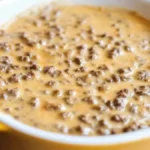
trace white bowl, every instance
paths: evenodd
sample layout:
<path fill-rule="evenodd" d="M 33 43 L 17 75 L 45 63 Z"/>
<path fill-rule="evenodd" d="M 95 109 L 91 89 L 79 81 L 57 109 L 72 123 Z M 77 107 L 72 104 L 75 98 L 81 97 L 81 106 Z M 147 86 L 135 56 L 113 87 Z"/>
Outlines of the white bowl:
<path fill-rule="evenodd" d="M 1 113 L 0 116 L 0 121 L 5 124 L 14 129 L 28 135 L 42 139 L 55 142 L 78 145 L 110 145 L 130 142 L 140 140 L 146 138 L 150 138 L 150 129 L 145 129 L 129 133 L 126 133 L 118 135 L 101 136 L 95 137 L 75 136 L 59 134 L 45 131 L 29 126 L 15 120 L 11 117 L 7 115 Z M 64 3 L 68 2 L 72 4 L 78 4 L 97 5 L 95 6 L 101 5 L 108 6 L 123 7 L 129 9 L 138 11 L 139 13 L 148 19 L 150 19 L 150 1 L 148 0 L 68 0 L 64 0 L 60 3 Z M 50 1 L 51 0 L 5 0 L 1 2 L 0 3 L 0 24 L 2 24 L 13 18 L 18 14 L 23 11 L 33 6 L 38 4 L 43 3 Z M 59 3 L 61 1 L 57 0 Z"/>

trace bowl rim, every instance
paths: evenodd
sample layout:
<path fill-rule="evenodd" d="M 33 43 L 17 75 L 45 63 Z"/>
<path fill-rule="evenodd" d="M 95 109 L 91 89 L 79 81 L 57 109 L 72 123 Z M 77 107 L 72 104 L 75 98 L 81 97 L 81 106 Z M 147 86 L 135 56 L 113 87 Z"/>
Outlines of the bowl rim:
<path fill-rule="evenodd" d="M 0 121 L 12 129 L 20 132 L 26 135 L 29 135 L 33 137 L 49 141 L 66 144 L 81 145 L 88 145 L 92 146 L 105 145 L 111 145 L 127 143 L 145 139 L 148 138 L 150 138 L 150 128 L 143 129 L 131 132 L 114 135 L 100 136 L 82 136 L 66 135 L 64 134 L 51 132 L 42 130 L 35 127 L 30 126 L 19 121 L 15 119 L 9 115 L 5 114 L 0 112 Z M 2 0 L 0 3 L 1 7 L 2 5 L 13 4 L 11 3 L 16 2 L 19 0 Z M 147 2 L 149 1 L 150 3 L 150 0 L 147 0 Z M 33 0 L 35 1 L 37 0 Z"/>
<path fill-rule="evenodd" d="M 150 128 L 143 129 L 131 132 L 113 135 L 101 136 L 82 136 L 66 135 L 64 134 L 51 132 L 36 128 L 23 123 L 15 119 L 9 115 L 2 113 L 0 113 L 0 122 L 4 123 L 5 124 L 12 129 L 19 132 L 24 134 L 30 136 L 48 141 L 49 141 L 66 144 L 77 145 L 86 145 L 93 146 L 104 145 L 102 146 L 108 145 L 106 146 L 111 145 L 122 144 L 126 143 L 133 142 L 145 139 L 150 138 Z"/>

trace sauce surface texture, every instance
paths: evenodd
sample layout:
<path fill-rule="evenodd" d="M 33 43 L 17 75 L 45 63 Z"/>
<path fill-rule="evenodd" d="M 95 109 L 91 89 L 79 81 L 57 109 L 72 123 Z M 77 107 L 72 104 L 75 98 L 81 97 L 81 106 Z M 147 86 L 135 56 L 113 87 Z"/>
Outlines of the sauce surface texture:
<path fill-rule="evenodd" d="M 34 13 L 19 17 L 14 21 L 4 30 L 0 30 L 0 111 L 9 114 L 20 121 L 35 127 L 49 131 L 67 134 L 91 136 L 117 134 L 136 130 L 149 127 L 150 123 L 150 22 L 137 14 L 137 13 L 117 8 L 108 8 L 89 6 L 49 6 Z"/>

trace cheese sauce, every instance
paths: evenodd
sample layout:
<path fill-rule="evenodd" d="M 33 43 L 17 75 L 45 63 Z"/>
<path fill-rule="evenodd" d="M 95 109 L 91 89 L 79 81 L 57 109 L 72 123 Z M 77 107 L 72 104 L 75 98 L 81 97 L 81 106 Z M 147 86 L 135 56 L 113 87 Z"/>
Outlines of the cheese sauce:
<path fill-rule="evenodd" d="M 108 8 L 89 6 L 49 6 L 40 10 L 35 15 L 34 13 L 19 17 L 4 30 L 0 30 L 0 111 L 9 114 L 18 120 L 35 127 L 54 132 L 60 132 L 66 134 L 93 136 L 115 134 L 132 131 L 150 126 L 150 22 L 137 14 L 137 13 L 122 9 L 116 8 Z"/>

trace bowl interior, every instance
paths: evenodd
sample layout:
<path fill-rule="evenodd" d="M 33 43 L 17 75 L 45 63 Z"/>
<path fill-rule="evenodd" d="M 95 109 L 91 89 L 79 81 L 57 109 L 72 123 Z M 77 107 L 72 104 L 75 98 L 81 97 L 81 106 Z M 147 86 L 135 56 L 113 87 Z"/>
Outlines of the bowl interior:
<path fill-rule="evenodd" d="M 121 7 L 137 11 L 142 15 L 147 18 L 150 19 L 150 0 L 60 0 L 62 1 L 56 0 L 27 0 L 23 1 L 15 0 L 5 0 L 2 2 L 0 2 L 1 3 L 0 8 L 0 24 L 2 24 L 11 19 L 21 12 L 35 5 L 37 5 L 41 3 L 44 3 L 54 1 L 64 4 L 66 3 L 71 4 L 79 4 L 90 5 L 94 5 L 98 6 L 99 5 L 108 6 Z"/>

